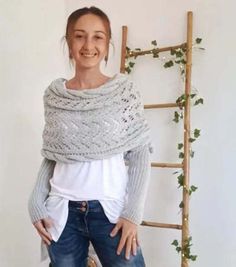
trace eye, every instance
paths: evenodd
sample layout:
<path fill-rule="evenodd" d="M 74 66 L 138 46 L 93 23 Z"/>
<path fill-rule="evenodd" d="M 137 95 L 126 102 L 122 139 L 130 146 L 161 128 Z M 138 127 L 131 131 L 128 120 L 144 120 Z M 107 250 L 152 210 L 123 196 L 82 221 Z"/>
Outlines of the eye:
<path fill-rule="evenodd" d="M 103 39 L 103 38 L 99 36 L 95 36 L 96 39 Z"/>
<path fill-rule="evenodd" d="M 84 36 L 80 35 L 76 35 L 75 37 L 78 38 L 82 38 Z"/>

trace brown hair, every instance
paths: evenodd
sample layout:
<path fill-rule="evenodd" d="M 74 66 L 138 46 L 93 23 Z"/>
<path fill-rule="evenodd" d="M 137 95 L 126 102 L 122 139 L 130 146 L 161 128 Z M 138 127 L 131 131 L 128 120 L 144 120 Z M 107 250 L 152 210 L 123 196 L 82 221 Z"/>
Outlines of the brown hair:
<path fill-rule="evenodd" d="M 65 38 L 69 51 L 70 49 L 70 39 L 72 31 L 73 28 L 78 19 L 84 15 L 88 14 L 92 14 L 97 16 L 101 18 L 104 24 L 108 35 L 107 42 L 107 54 L 105 57 L 105 61 L 107 65 L 109 50 L 109 43 L 111 39 L 112 36 L 111 29 L 110 21 L 107 15 L 100 9 L 94 6 L 90 6 L 92 7 L 84 7 L 76 10 L 70 14 L 67 20 L 66 32 L 65 36 L 61 37 L 64 39 Z M 72 61 L 72 57 L 69 52 L 70 63 Z"/>

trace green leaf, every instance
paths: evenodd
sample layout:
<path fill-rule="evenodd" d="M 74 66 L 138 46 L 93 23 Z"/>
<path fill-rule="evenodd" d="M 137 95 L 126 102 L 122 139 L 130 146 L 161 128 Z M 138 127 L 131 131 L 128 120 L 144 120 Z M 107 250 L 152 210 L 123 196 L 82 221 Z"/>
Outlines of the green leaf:
<path fill-rule="evenodd" d="M 190 94 L 190 97 L 192 98 L 197 95 L 195 94 Z"/>
<path fill-rule="evenodd" d="M 181 95 L 181 96 L 177 98 L 176 103 L 179 104 L 184 104 L 184 103 L 186 99 L 186 95 L 184 94 Z"/>
<path fill-rule="evenodd" d="M 203 38 L 196 38 L 196 40 L 195 40 L 197 44 L 201 43 L 202 39 Z"/>
<path fill-rule="evenodd" d="M 174 174 L 179 173 L 179 171 L 175 171 L 175 172 L 172 173 Z"/>
<path fill-rule="evenodd" d="M 181 251 L 181 247 L 176 247 L 176 251 L 179 253 Z"/>
<path fill-rule="evenodd" d="M 200 130 L 198 129 L 194 129 L 194 137 L 196 138 L 200 136 Z"/>
<path fill-rule="evenodd" d="M 175 239 L 171 244 L 171 245 L 178 246 L 178 240 Z"/>
<path fill-rule="evenodd" d="M 153 54 L 153 58 L 159 58 L 159 53 L 158 52 L 154 52 Z"/>
<path fill-rule="evenodd" d="M 194 151 L 191 150 L 190 153 L 190 157 L 192 157 L 193 159 L 194 155 Z"/>
<path fill-rule="evenodd" d="M 177 60 L 179 61 L 175 61 L 175 63 L 180 64 L 181 62 L 181 60 Z"/>
<path fill-rule="evenodd" d="M 197 255 L 191 255 L 190 258 L 192 261 L 196 261 Z"/>
<path fill-rule="evenodd" d="M 183 143 L 178 143 L 178 149 L 181 149 L 183 147 Z"/>
<path fill-rule="evenodd" d="M 189 188 L 191 188 L 191 191 L 195 192 L 196 191 L 198 187 L 197 187 L 193 185 Z"/>
<path fill-rule="evenodd" d="M 141 49 L 139 48 L 135 48 L 136 51 L 141 51 Z"/>
<path fill-rule="evenodd" d="M 176 54 L 176 50 L 172 48 L 171 47 L 170 54 L 172 55 Z"/>
<path fill-rule="evenodd" d="M 129 67 L 126 67 L 125 70 L 128 74 L 132 71 L 131 70 Z"/>
<path fill-rule="evenodd" d="M 182 57 L 183 55 L 183 54 L 181 50 L 180 50 L 176 52 L 176 57 Z"/>
<path fill-rule="evenodd" d="M 174 64 L 172 60 L 169 61 L 164 64 L 164 66 L 165 68 L 172 67 Z"/>
<path fill-rule="evenodd" d="M 156 40 L 153 40 L 151 43 L 152 45 L 157 46 L 157 44 Z"/>
<path fill-rule="evenodd" d="M 184 179 L 184 175 L 182 174 L 181 174 L 177 177 L 179 186 L 178 188 L 182 186 L 183 186 Z"/>
<path fill-rule="evenodd" d="M 173 121 L 177 122 L 175 123 L 179 122 L 179 114 L 176 110 L 174 113 L 174 117 Z"/>
<path fill-rule="evenodd" d="M 130 60 L 129 65 L 131 68 L 135 65 L 135 62 L 131 62 Z"/>
<path fill-rule="evenodd" d="M 197 139 L 192 138 L 189 138 L 189 142 L 193 142 Z"/>
<path fill-rule="evenodd" d="M 182 200 L 179 205 L 179 208 L 183 208 L 184 206 L 184 204 Z"/>
<path fill-rule="evenodd" d="M 179 158 L 184 158 L 184 153 L 182 152 L 179 153 Z"/>
<path fill-rule="evenodd" d="M 196 100 L 194 104 L 195 105 L 197 105 L 201 103 L 202 104 L 203 104 L 203 100 L 204 99 L 200 98 Z"/>

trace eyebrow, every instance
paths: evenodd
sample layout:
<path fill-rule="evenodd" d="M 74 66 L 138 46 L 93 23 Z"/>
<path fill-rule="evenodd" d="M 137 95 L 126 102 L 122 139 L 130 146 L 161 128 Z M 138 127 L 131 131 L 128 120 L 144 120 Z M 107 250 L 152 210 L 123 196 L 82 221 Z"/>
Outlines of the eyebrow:
<path fill-rule="evenodd" d="M 74 29 L 74 32 L 79 31 L 85 32 L 85 30 L 79 29 Z M 105 34 L 105 35 L 107 34 L 103 31 L 98 30 L 94 32 L 98 33 L 100 33 L 98 32 Z"/>

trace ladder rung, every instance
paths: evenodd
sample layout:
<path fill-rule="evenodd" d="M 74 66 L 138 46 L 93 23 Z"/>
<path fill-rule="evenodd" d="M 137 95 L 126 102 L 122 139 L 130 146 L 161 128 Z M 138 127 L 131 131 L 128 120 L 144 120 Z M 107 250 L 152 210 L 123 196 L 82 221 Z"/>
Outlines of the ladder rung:
<path fill-rule="evenodd" d="M 171 168 L 183 168 L 183 163 L 162 163 L 152 162 L 151 165 L 153 167 L 162 167 L 166 168 L 164 167 Z"/>
<path fill-rule="evenodd" d="M 146 104 L 144 105 L 144 109 L 148 109 L 161 108 L 166 108 L 175 107 L 179 107 L 181 106 L 176 103 L 164 103 L 162 104 Z"/>
<path fill-rule="evenodd" d="M 182 229 L 182 225 L 176 224 L 172 224 L 160 223 L 154 222 L 142 221 L 141 225 L 146 226 L 152 227 L 167 228 L 176 229 L 181 230 Z"/>
<path fill-rule="evenodd" d="M 185 48 L 187 43 L 186 42 L 178 45 L 166 47 L 158 48 L 155 49 L 159 52 L 158 53 L 162 52 L 171 51 L 172 49 L 176 50 L 174 49 L 181 48 Z M 145 50 L 141 51 L 130 51 L 129 55 L 126 57 L 132 57 L 140 55 L 152 54 L 152 50 Z M 126 40 L 125 41 L 126 43 Z"/>

